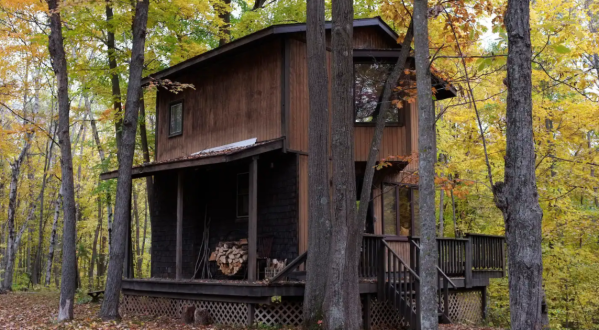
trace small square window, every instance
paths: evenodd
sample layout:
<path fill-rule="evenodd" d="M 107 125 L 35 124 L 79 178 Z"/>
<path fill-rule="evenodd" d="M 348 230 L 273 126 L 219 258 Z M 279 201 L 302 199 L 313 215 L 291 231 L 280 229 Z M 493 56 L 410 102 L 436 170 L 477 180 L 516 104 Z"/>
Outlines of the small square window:
<path fill-rule="evenodd" d="M 173 136 L 182 134 L 183 122 L 183 102 L 178 102 L 180 103 L 170 104 L 169 121 L 170 121 L 169 126 L 169 136 Z"/>

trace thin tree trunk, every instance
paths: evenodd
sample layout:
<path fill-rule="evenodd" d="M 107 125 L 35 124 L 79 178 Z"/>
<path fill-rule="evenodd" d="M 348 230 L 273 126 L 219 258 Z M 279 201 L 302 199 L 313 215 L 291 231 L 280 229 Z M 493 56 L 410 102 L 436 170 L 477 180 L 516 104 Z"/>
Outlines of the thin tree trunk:
<path fill-rule="evenodd" d="M 231 36 L 230 27 L 231 10 L 230 9 L 231 0 L 222 0 L 224 4 L 223 8 L 218 8 L 219 13 L 219 17 L 224 23 L 219 32 L 219 46 L 222 46 L 229 42 Z M 220 7 L 222 6 L 217 6 Z"/>
<path fill-rule="evenodd" d="M 11 290 L 12 284 L 12 277 L 14 265 L 12 265 L 10 260 L 14 260 L 14 256 L 16 252 L 14 249 L 15 245 L 15 217 L 17 205 L 17 197 L 21 167 L 30 147 L 34 134 L 33 132 L 28 132 L 25 137 L 24 145 L 18 157 L 10 164 L 11 170 L 11 181 L 9 187 L 9 200 L 8 207 L 7 230 L 6 246 L 3 260 L 4 272 L 4 277 L 2 283 L 2 289 Z"/>
<path fill-rule="evenodd" d="M 453 190 L 454 189 L 450 190 L 451 199 L 452 207 L 452 217 L 454 228 L 454 237 L 457 238 L 459 237 L 459 233 L 457 225 L 456 212 L 455 198 L 454 197 Z"/>
<path fill-rule="evenodd" d="M 125 115 L 123 123 L 123 134 L 119 151 L 119 165 L 115 213 L 115 220 L 113 228 L 113 241 L 110 247 L 110 255 L 105 292 L 105 296 L 100 313 L 103 319 L 119 319 L 118 307 L 126 249 L 127 223 L 130 216 L 131 184 L 131 171 L 134 155 L 137 124 L 141 94 L 141 82 L 144 59 L 144 51 L 149 4 L 149 0 L 137 1 L 133 26 L 133 34 L 132 49 Z"/>
<path fill-rule="evenodd" d="M 147 228 L 148 216 L 148 197 L 146 194 L 145 205 L 144 220 L 143 235 L 142 239 L 141 248 L 138 252 L 137 273 L 141 278 L 142 271 L 143 257 L 145 250 L 145 245 Z"/>
<path fill-rule="evenodd" d="M 306 282 L 303 311 L 305 328 L 313 328 L 318 326 L 317 322 L 325 317 L 323 308 L 330 252 L 331 219 L 329 181 L 329 124 L 327 58 L 325 28 L 325 7 L 324 0 L 307 0 L 307 41 L 309 104 L 309 149 L 311 155 L 308 159 L 308 196 L 309 200 L 308 255 L 306 269 Z"/>
<path fill-rule="evenodd" d="M 353 0 L 337 0 L 332 3 L 332 90 L 332 149 L 333 171 L 332 175 L 333 203 L 331 246 L 324 306 L 326 313 L 324 321 L 325 329 L 361 329 L 361 310 L 359 302 L 358 266 L 359 258 L 359 248 L 364 226 L 358 222 L 356 211 L 355 169 L 353 143 L 354 110 L 353 41 Z"/>
<path fill-rule="evenodd" d="M 507 78 L 506 82 L 508 91 L 506 115 L 507 119 L 506 138 L 505 173 L 504 182 L 498 182 L 493 188 L 496 206 L 502 211 L 505 220 L 506 238 L 508 245 L 510 306 L 511 326 L 512 330 L 541 329 L 544 323 L 541 316 L 542 288 L 542 278 L 541 223 L 543 214 L 539 205 L 535 169 L 535 154 L 532 112 L 532 73 L 531 64 L 532 50 L 530 36 L 530 24 L 529 1 L 521 0 L 508 0 L 505 22 L 508 38 Z"/>
<path fill-rule="evenodd" d="M 115 127 L 117 151 L 121 149 L 122 129 L 122 117 L 123 119 L 120 85 L 116 57 L 115 34 L 115 27 L 113 21 L 113 11 L 111 3 L 111 0 L 106 0 L 106 6 L 105 10 L 106 12 L 107 32 L 107 51 L 111 82 L 113 105 L 115 113 Z"/>
<path fill-rule="evenodd" d="M 51 275 L 55 248 L 56 244 L 57 232 L 57 226 L 60 213 L 60 209 L 62 198 L 62 187 L 59 192 L 58 196 L 55 201 L 54 217 L 50 237 L 49 249 L 47 258 L 45 280 L 45 285 L 48 286 L 50 285 Z"/>
<path fill-rule="evenodd" d="M 140 134 L 140 138 L 144 163 L 150 163 L 150 157 L 149 146 L 147 136 L 146 121 L 145 102 L 143 96 L 143 89 L 140 93 L 142 94 L 142 97 L 140 105 L 140 116 L 139 120 Z M 149 207 L 150 223 L 155 217 L 154 189 L 153 182 L 153 176 L 146 176 L 146 197 L 149 203 Z"/>
<path fill-rule="evenodd" d="M 133 202 L 133 213 L 135 221 L 135 250 L 132 255 L 139 255 L 140 248 L 140 244 L 139 240 L 140 236 L 140 223 L 139 218 L 138 201 L 138 197 L 137 192 L 135 188 L 135 185 L 132 186 Z"/>
<path fill-rule="evenodd" d="M 382 102 L 377 119 L 370 150 L 366 165 L 362 188 L 360 194 L 360 201 L 365 201 L 364 207 L 358 209 L 358 221 L 364 226 L 366 220 L 368 209 L 366 201 L 370 201 L 376 161 L 377 161 L 385 125 L 385 121 L 386 115 L 392 105 L 389 101 L 394 90 L 401 75 L 404 71 L 407 60 L 411 49 L 411 45 L 413 38 L 413 23 L 411 21 L 401 46 L 400 53 L 396 63 L 385 84 L 382 98 Z"/>
<path fill-rule="evenodd" d="M 74 196 L 73 169 L 69 125 L 69 118 L 70 108 L 68 92 L 68 83 L 67 66 L 63 43 L 62 24 L 57 0 L 47 0 L 49 8 L 49 22 L 50 28 L 49 47 L 52 63 L 58 86 L 57 96 L 58 102 L 59 123 L 58 134 L 61 153 L 61 164 L 63 195 L 63 209 L 64 217 L 62 257 L 61 291 L 58 317 L 59 321 L 71 320 L 73 316 L 73 310 L 76 281 L 75 265 L 76 261 L 75 241 L 76 235 L 75 201 Z"/>
<path fill-rule="evenodd" d="M 24 223 L 22 224 L 21 228 L 12 242 L 9 241 L 10 247 L 11 254 L 7 255 L 7 258 L 4 283 L 4 289 L 10 289 L 12 286 L 14 271 L 14 267 L 17 253 L 14 252 L 19 251 L 20 247 L 20 243 L 22 236 L 30 221 L 35 215 L 35 210 L 37 205 L 35 201 L 31 201 L 29 208 L 29 212 Z M 25 256 L 22 255 L 20 261 L 27 261 L 29 254 Z M 21 264 L 21 269 L 25 265 Z"/>
<path fill-rule="evenodd" d="M 420 308 L 421 312 L 420 321 L 422 329 L 438 329 L 438 315 L 437 292 L 438 282 L 436 265 L 438 258 L 436 238 L 435 204 L 434 167 L 436 158 L 435 149 L 435 115 L 432 98 L 430 65 L 429 60 L 428 9 L 426 0 L 415 0 L 413 21 L 414 27 L 415 53 L 415 63 L 417 83 L 419 136 L 418 135 L 419 155 L 419 201 L 421 229 L 420 248 Z"/>
<path fill-rule="evenodd" d="M 88 273 L 88 286 L 90 289 L 93 288 L 93 282 L 94 268 L 96 264 L 97 253 L 98 235 L 99 237 L 102 221 L 102 202 L 100 198 L 98 198 L 98 222 L 95 229 L 93 242 L 92 249 L 92 253 L 89 266 Z"/>
<path fill-rule="evenodd" d="M 438 236 L 442 238 L 444 237 L 444 190 L 440 188 L 440 194 L 439 213 L 439 232 Z"/>

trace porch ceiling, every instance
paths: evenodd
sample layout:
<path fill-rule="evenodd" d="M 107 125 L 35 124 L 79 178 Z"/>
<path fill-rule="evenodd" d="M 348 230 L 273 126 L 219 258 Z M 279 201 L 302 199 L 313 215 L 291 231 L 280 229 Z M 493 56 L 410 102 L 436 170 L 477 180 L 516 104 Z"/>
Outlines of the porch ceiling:
<path fill-rule="evenodd" d="M 136 166 L 132 168 L 132 178 L 138 178 L 153 175 L 160 172 L 199 166 L 229 162 L 257 155 L 276 150 L 283 149 L 284 142 L 283 138 L 258 142 L 249 146 L 237 147 L 229 149 L 221 150 L 214 152 L 203 153 L 198 155 L 185 157 L 163 161 L 148 163 Z M 100 174 L 100 180 L 114 179 L 118 177 L 118 169 Z"/>

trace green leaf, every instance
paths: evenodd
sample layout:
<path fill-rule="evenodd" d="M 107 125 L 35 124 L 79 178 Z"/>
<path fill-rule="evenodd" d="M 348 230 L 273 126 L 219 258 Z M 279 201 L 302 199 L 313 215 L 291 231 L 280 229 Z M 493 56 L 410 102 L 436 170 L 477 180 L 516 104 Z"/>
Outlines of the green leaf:
<path fill-rule="evenodd" d="M 571 52 L 571 50 L 567 47 L 563 45 L 554 45 L 553 47 L 555 51 L 559 54 L 566 54 Z"/>

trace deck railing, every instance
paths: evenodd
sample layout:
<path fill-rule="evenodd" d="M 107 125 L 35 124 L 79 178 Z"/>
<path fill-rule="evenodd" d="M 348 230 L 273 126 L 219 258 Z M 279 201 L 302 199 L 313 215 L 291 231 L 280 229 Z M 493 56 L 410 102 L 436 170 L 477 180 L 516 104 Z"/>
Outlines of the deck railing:
<path fill-rule="evenodd" d="M 505 252 L 504 248 L 505 244 L 505 238 L 500 236 L 496 236 L 476 234 L 466 234 L 466 238 L 471 241 L 472 249 L 472 267 L 473 271 L 498 271 L 505 272 Z"/>

